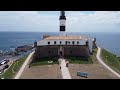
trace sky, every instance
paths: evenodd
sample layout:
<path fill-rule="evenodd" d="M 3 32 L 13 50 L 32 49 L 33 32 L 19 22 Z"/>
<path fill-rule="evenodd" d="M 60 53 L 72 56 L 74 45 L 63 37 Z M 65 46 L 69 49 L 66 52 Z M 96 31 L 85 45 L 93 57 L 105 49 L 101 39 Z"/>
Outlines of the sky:
<path fill-rule="evenodd" d="M 22 32 L 20 31 L 29 32 L 59 32 L 59 21 L 60 11 L 0 11 L 0 31 L 7 31 L 12 32 L 10 31 Z M 66 17 L 66 32 L 120 32 L 120 11 L 65 11 Z"/>

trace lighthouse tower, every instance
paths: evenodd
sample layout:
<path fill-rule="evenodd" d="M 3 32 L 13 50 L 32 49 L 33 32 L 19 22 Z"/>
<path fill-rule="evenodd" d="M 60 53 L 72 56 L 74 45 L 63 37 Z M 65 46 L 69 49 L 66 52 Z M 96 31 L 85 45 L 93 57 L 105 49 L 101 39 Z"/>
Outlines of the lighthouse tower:
<path fill-rule="evenodd" d="M 60 19 L 59 17 L 60 23 L 60 36 L 65 36 L 65 28 L 66 20 L 65 11 L 61 11 L 60 14 Z"/>

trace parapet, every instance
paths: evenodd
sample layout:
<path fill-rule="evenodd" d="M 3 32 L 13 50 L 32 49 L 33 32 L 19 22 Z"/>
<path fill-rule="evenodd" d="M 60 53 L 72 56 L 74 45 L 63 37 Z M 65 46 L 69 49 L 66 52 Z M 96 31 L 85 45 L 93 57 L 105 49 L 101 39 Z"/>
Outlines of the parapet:
<path fill-rule="evenodd" d="M 43 36 L 42 40 L 43 39 L 50 37 L 50 35 L 43 35 Z"/>

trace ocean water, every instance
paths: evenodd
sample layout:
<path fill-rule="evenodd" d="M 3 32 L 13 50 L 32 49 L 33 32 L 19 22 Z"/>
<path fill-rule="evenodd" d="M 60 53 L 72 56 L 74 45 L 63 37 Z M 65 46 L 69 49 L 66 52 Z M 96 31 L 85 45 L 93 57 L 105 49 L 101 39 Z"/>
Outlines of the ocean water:
<path fill-rule="evenodd" d="M 0 32 L 0 50 L 6 51 L 7 50 L 11 50 L 9 49 L 14 48 L 18 46 L 25 45 L 33 44 L 35 40 L 41 40 L 42 36 L 42 35 L 46 34 L 51 35 L 59 35 L 59 33 L 55 32 Z M 119 56 L 120 56 L 120 33 L 114 33 L 106 32 L 108 33 L 97 32 L 91 33 L 93 32 L 87 32 L 83 33 L 79 32 L 80 33 L 76 32 L 78 33 L 68 33 L 66 34 L 79 35 L 87 35 L 92 38 L 96 38 L 97 42 L 96 40 L 97 45 L 103 48 L 104 48 L 110 52 L 115 54 Z"/>

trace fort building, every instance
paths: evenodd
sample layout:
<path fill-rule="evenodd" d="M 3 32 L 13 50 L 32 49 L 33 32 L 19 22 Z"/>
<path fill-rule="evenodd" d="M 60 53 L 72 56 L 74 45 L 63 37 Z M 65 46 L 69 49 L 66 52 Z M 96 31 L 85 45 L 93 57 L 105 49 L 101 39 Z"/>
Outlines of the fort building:
<path fill-rule="evenodd" d="M 97 47 L 95 41 L 96 43 L 96 38 L 94 39 L 92 39 L 87 36 L 71 35 L 67 35 L 65 31 L 66 31 L 66 20 L 65 11 L 61 11 L 60 14 L 59 22 L 60 21 L 59 35 L 57 36 L 43 35 L 43 36 L 42 40 L 38 41 L 36 41 L 34 42 L 35 50 L 34 58 L 37 60 L 41 59 L 39 58 L 50 57 L 67 57 L 71 56 L 80 57 L 89 57 L 92 52 L 93 49 Z"/>

